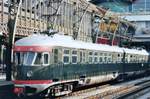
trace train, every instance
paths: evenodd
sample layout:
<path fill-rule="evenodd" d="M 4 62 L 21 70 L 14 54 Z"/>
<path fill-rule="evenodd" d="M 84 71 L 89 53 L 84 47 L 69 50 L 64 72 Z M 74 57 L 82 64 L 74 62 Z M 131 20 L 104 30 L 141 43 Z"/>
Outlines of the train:
<path fill-rule="evenodd" d="M 149 57 L 149 53 L 144 49 L 140 48 L 136 49 L 131 49 L 117 46 L 113 46 L 102 44 L 97 44 L 89 42 L 85 42 L 77 40 L 74 40 L 71 36 L 63 35 L 58 33 L 50 36 L 44 35 L 32 35 L 28 37 L 23 38 L 17 41 L 14 46 L 14 63 L 13 74 L 15 86 L 14 92 L 19 95 L 25 95 L 29 96 L 38 94 L 45 97 L 55 96 L 59 96 L 71 93 L 74 88 L 81 86 L 86 86 L 96 84 L 103 82 L 114 80 L 119 80 L 124 79 L 129 77 L 133 77 L 137 75 L 146 74 L 150 71 Z"/>

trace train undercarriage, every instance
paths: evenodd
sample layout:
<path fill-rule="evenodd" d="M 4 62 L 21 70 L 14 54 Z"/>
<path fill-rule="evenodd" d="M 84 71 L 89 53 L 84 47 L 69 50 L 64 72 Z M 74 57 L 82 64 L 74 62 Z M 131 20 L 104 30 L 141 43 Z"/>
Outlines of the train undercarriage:
<path fill-rule="evenodd" d="M 63 81 L 54 82 L 51 84 L 47 85 L 44 87 L 42 88 L 45 88 L 40 91 L 36 91 L 40 89 L 41 88 L 35 88 L 38 86 L 32 85 L 22 85 L 20 86 L 16 85 L 16 89 L 17 87 L 20 88 L 24 88 L 24 90 L 19 89 L 21 90 L 18 90 L 21 92 L 17 95 L 22 97 L 23 96 L 27 97 L 25 96 L 31 96 L 38 95 L 40 97 L 57 97 L 69 94 L 75 89 L 78 87 L 90 85 L 94 84 L 98 84 L 98 82 L 92 83 L 91 84 L 79 83 L 82 81 L 83 83 L 83 81 L 87 82 L 86 81 L 85 79 L 87 78 L 80 78 L 82 79 L 71 81 L 67 81 L 63 82 Z M 137 77 L 142 77 L 150 75 L 150 70 L 146 70 L 148 71 L 139 71 L 135 73 L 136 72 L 131 73 L 130 71 L 130 73 L 118 74 L 118 76 L 114 79 L 109 79 L 109 80 L 107 79 L 106 81 L 116 80 L 117 81 L 122 81 L 130 79 L 139 78 Z M 106 82 L 101 80 L 99 80 L 99 83 Z"/>

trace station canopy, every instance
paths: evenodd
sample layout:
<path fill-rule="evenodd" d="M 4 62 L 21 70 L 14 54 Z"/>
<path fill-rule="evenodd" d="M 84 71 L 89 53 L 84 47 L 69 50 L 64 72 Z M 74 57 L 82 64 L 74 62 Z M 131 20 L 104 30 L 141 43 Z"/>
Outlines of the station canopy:
<path fill-rule="evenodd" d="M 130 5 L 136 1 L 137 0 L 91 0 L 90 2 L 99 6 L 104 6 L 102 7 L 108 8 L 112 11 L 119 12 L 126 12 L 128 9 L 129 5 Z"/>

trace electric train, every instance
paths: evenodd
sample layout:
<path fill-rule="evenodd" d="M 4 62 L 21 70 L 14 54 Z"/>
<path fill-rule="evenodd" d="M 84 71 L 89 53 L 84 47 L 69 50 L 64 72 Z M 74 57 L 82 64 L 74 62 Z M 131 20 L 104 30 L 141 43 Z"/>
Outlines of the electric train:
<path fill-rule="evenodd" d="M 33 95 L 38 94 L 46 96 L 58 96 L 70 93 L 75 88 L 78 86 L 85 86 L 99 83 L 116 79 L 121 79 L 134 76 L 135 75 L 139 75 L 147 73 L 150 69 L 150 65 L 148 59 L 149 59 L 149 55 L 147 51 L 143 49 L 134 49 L 124 48 L 116 46 L 112 46 L 103 44 L 96 44 L 88 42 L 85 42 L 77 40 L 73 40 L 72 37 L 59 34 L 55 34 L 51 36 L 41 35 L 34 35 L 27 37 L 21 39 L 17 41 L 14 46 L 14 63 L 15 61 L 14 73 L 15 93 L 20 94 L 29 95 Z"/>

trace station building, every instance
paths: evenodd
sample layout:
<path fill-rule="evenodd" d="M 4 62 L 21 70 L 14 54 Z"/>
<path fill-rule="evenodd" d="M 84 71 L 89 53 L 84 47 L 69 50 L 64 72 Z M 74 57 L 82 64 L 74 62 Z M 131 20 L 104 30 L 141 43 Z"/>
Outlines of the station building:
<path fill-rule="evenodd" d="M 133 33 L 132 45 L 135 46 L 142 46 L 146 47 L 146 49 L 150 50 L 150 27 L 149 29 L 150 25 L 150 0 L 131 0 L 133 1 L 129 0 L 91 0 L 91 2 L 99 6 L 102 6 L 108 8 L 112 11 L 113 11 L 117 13 L 122 17 L 120 18 L 123 18 L 135 24 L 136 25 L 136 29 L 135 33 Z"/>
<path fill-rule="evenodd" d="M 67 35 L 71 36 L 75 39 L 87 42 L 92 42 L 108 44 L 113 45 L 118 45 L 119 43 L 125 36 L 124 36 L 132 31 L 134 26 L 128 22 L 124 20 L 122 20 L 114 13 L 113 13 L 107 9 L 101 7 L 97 7 L 96 5 L 90 3 L 85 0 L 39 0 L 41 1 L 35 0 L 22 0 L 24 1 L 21 6 L 21 8 L 19 12 L 19 16 L 17 20 L 16 39 L 18 39 L 25 36 L 31 35 L 35 32 L 43 31 L 49 29 L 53 29 L 55 30 L 63 33 L 63 35 Z M 0 3 L 0 31 L 6 34 L 8 34 L 8 29 L 7 25 L 8 21 L 8 0 L 1 0 Z M 120 31 L 124 32 L 122 36 L 121 32 Z M 16 1 L 18 0 L 13 0 Z M 129 39 L 131 38 L 126 38 Z"/>

